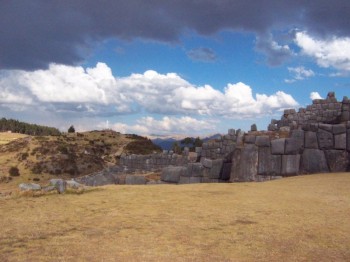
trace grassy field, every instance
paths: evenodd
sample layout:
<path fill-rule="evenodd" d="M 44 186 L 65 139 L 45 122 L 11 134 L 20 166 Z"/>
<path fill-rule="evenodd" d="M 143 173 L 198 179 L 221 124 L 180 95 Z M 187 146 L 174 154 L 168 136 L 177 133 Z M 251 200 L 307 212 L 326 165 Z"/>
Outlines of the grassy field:
<path fill-rule="evenodd" d="M 15 133 L 1 132 L 0 133 L 0 145 L 7 144 L 12 141 L 17 140 L 15 139 L 27 137 L 27 135 L 19 134 Z"/>
<path fill-rule="evenodd" d="M 350 261 L 350 173 L 337 174 L 302 176 L 261 183 L 171 185 L 141 186 L 108 186 L 94 189 L 82 194 L 67 193 L 63 195 L 53 194 L 33 197 L 14 194 L 9 197 L 0 197 L 0 261 Z"/>

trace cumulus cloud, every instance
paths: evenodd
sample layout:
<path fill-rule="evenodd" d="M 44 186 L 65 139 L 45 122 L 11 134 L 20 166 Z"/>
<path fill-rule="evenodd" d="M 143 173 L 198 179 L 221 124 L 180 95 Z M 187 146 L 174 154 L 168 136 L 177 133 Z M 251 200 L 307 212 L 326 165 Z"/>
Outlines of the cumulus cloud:
<path fill-rule="evenodd" d="M 27 104 L 29 106 L 41 106 L 50 111 L 67 113 L 71 112 L 100 115 L 113 115 L 124 114 L 138 111 L 151 113 L 166 114 L 221 116 L 233 118 L 258 117 L 284 108 L 297 106 L 297 102 L 289 95 L 281 91 L 271 95 L 258 94 L 254 97 L 252 88 L 244 83 L 228 84 L 222 92 L 208 85 L 196 86 L 188 82 L 175 73 L 161 74 L 155 71 L 149 70 L 141 74 L 133 74 L 123 78 L 114 77 L 110 68 L 105 63 L 99 63 L 93 68 L 85 68 L 51 64 L 48 70 L 37 70 L 32 72 L 22 71 L 16 71 L 3 76 L 0 87 L 1 94 L 0 98 L 5 103 Z M 18 90 L 25 95 L 16 97 Z"/>
<path fill-rule="evenodd" d="M 310 69 L 306 69 L 305 67 L 301 66 L 297 67 L 288 67 L 288 71 L 292 74 L 293 74 L 293 78 L 291 79 L 285 79 L 286 84 L 287 83 L 291 83 L 295 82 L 299 80 L 303 80 L 307 78 L 315 76 L 315 73 Z"/>
<path fill-rule="evenodd" d="M 285 30 L 293 26 L 321 35 L 328 35 L 335 32 L 339 36 L 348 36 L 350 32 L 348 17 L 348 12 L 350 5 L 348 0 L 338 0 L 298 1 L 255 1 L 239 0 L 234 2 L 226 0 L 221 1 L 203 0 L 199 1 L 191 0 L 186 1 L 142 0 L 125 1 L 105 0 L 102 4 L 94 0 L 57 1 L 36 0 L 26 1 L 15 0 L 0 2 L 0 68 L 13 69 L 30 69 L 45 68 L 51 63 L 71 65 L 78 63 L 90 52 L 90 48 L 104 39 L 116 38 L 123 39 L 149 39 L 167 42 L 174 42 L 179 40 L 184 32 L 191 30 L 200 34 L 209 36 L 223 30 L 234 30 L 242 32 L 251 32 L 261 35 L 267 32 L 271 33 L 275 30 Z M 269 42 L 268 52 L 272 51 L 280 55 L 288 54 L 288 50 L 283 46 Z"/>
<path fill-rule="evenodd" d="M 313 100 L 318 99 L 322 99 L 322 98 L 318 92 L 311 92 L 310 95 L 310 99 Z"/>
<path fill-rule="evenodd" d="M 199 120 L 188 116 L 178 117 L 174 117 L 164 116 L 162 119 L 158 120 L 152 117 L 148 116 L 137 120 L 135 125 L 128 125 L 124 123 L 115 123 L 111 125 L 111 128 L 122 133 L 135 133 L 145 135 L 185 134 L 197 133 L 205 131 L 212 131 L 215 129 L 215 125 L 216 121 L 212 120 Z M 103 126 L 103 124 L 100 125 Z"/>
<path fill-rule="evenodd" d="M 295 43 L 302 49 L 302 53 L 315 59 L 318 65 L 321 67 L 327 68 L 332 67 L 339 70 L 344 71 L 350 71 L 350 37 L 336 37 L 334 36 L 326 40 L 318 39 L 309 35 L 307 32 L 297 32 L 295 38 Z"/>
<path fill-rule="evenodd" d="M 199 48 L 192 49 L 187 52 L 187 55 L 191 60 L 203 62 L 212 62 L 216 61 L 217 57 L 215 53 L 212 49 L 203 47 L 199 47 Z"/>

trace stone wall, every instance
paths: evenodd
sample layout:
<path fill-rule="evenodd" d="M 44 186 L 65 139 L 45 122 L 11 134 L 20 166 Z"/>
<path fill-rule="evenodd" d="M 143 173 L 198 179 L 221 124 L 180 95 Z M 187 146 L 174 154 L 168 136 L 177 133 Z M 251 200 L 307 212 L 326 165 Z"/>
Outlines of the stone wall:
<path fill-rule="evenodd" d="M 295 109 L 291 109 L 285 110 L 283 115 L 280 120 L 272 120 L 270 125 L 268 126 L 268 130 L 273 131 L 280 129 L 282 127 L 288 127 L 292 129 L 295 129 L 301 126 L 308 125 L 316 123 L 321 123 L 334 124 L 349 121 L 350 119 L 350 100 L 346 97 L 343 98 L 342 102 L 338 102 L 335 96 L 334 92 L 329 92 L 326 99 L 317 99 L 313 100 L 313 103 L 305 108 L 300 108 L 298 112 L 295 111 Z"/>
<path fill-rule="evenodd" d="M 256 125 L 252 125 L 252 130 L 247 133 L 238 130 L 230 129 L 227 134 L 217 139 L 204 143 L 201 148 L 196 148 L 196 153 L 189 153 L 186 149 L 183 155 L 179 155 L 168 152 L 144 156 L 140 155 L 121 156 L 119 166 L 94 174 L 102 184 L 111 183 L 121 184 L 130 183 L 148 183 L 143 178 L 133 177 L 131 173 L 135 174 L 145 172 L 162 170 L 160 183 L 174 183 L 178 184 L 193 183 L 263 181 L 293 175 L 329 172 L 345 172 L 350 170 L 350 100 L 345 96 L 342 102 L 338 102 L 333 92 L 330 92 L 325 100 L 314 100 L 312 105 L 302 108 L 297 112 L 293 109 L 285 110 L 281 120 L 272 120 L 267 131 L 257 131 Z M 93 185 L 99 184 L 91 176 L 78 180 L 83 183 Z"/>
<path fill-rule="evenodd" d="M 125 172 L 130 172 L 143 171 L 147 172 L 152 171 L 159 171 L 163 168 L 170 165 L 181 166 L 188 164 L 188 158 L 187 156 L 175 154 L 171 152 L 164 152 L 162 153 L 147 155 L 122 155 L 120 159 L 119 164 Z"/>

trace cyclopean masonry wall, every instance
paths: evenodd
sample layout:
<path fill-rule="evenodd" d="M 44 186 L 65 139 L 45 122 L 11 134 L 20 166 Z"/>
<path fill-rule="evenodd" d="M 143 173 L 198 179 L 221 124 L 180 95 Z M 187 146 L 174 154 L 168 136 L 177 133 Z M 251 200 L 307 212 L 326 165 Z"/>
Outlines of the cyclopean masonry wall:
<path fill-rule="evenodd" d="M 347 97 L 343 98 L 342 102 L 338 102 L 334 93 L 330 92 L 324 100 L 314 100 L 312 105 L 302 108 L 297 112 L 293 109 L 285 110 L 281 120 L 272 120 L 267 131 L 257 131 L 256 125 L 252 125 L 252 130 L 247 133 L 238 130 L 230 129 L 227 134 L 218 139 L 204 143 L 201 148 L 196 148 L 195 156 L 190 157 L 187 151 L 182 155 L 178 155 L 168 152 L 161 154 L 142 156 L 131 155 L 121 157 L 120 166 L 114 167 L 114 171 L 104 171 L 97 174 L 103 178 L 110 177 L 109 183 L 128 183 L 124 174 L 128 173 L 130 185 L 133 181 L 130 173 L 137 172 L 162 170 L 161 177 L 161 182 L 179 184 L 191 183 L 264 181 L 293 175 L 332 172 L 345 172 L 350 170 L 349 164 L 350 148 L 350 101 Z M 84 184 L 96 184 L 94 179 L 90 177 L 84 178 L 90 182 Z M 135 178 L 135 184 L 146 183 L 139 178 Z M 77 181 L 84 183 L 81 179 Z"/>
<path fill-rule="evenodd" d="M 293 109 L 285 110 L 281 120 L 272 120 L 267 131 L 256 131 L 256 125 L 251 126 L 253 131 L 246 133 L 230 129 L 227 134 L 219 139 L 203 144 L 199 163 L 187 164 L 186 171 L 170 167 L 163 169 L 162 180 L 167 182 L 180 183 L 216 182 L 227 181 L 232 182 L 261 181 L 302 174 L 330 172 L 344 172 L 349 171 L 350 131 L 350 100 L 345 96 L 342 102 L 338 102 L 334 93 L 330 92 L 324 100 L 314 100 L 312 104 L 305 109 L 301 108 L 298 113 Z M 171 179 L 167 178 L 167 173 L 172 173 Z"/>

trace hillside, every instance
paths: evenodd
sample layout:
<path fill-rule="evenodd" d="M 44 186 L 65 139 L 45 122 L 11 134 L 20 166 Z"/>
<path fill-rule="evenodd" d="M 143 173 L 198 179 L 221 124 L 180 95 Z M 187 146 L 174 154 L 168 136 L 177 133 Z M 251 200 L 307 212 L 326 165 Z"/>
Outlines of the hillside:
<path fill-rule="evenodd" d="M 71 192 L 60 196 L 56 193 L 35 197 L 14 195 L 0 198 L 0 261 L 50 261 L 54 260 L 67 261 L 245 261 L 350 261 L 350 226 L 349 222 L 350 206 L 350 177 L 348 173 L 342 174 L 326 174 L 295 177 L 261 183 L 205 184 L 142 186 L 107 186 L 93 189 L 80 195 Z"/>
<path fill-rule="evenodd" d="M 112 131 L 93 131 L 81 133 L 70 133 L 57 136 L 26 136 L 10 133 L 0 133 L 0 182 L 8 182 L 10 178 L 18 183 L 32 181 L 39 182 L 44 182 L 53 177 L 60 177 L 69 178 L 89 174 L 103 169 L 104 167 L 118 163 L 119 156 L 124 153 L 129 154 L 147 154 L 162 151 L 148 139 L 134 135 L 125 135 Z M 9 176 L 9 169 L 12 167 L 18 167 L 20 176 Z"/>

